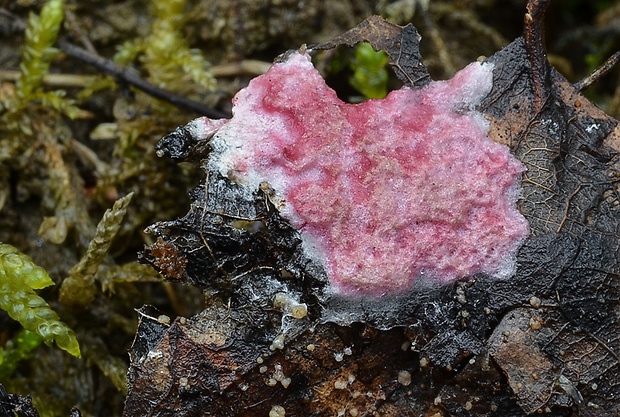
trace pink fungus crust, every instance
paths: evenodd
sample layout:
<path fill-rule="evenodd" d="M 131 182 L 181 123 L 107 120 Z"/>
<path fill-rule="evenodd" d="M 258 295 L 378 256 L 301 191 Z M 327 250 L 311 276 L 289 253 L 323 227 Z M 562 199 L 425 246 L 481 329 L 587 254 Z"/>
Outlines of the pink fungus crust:
<path fill-rule="evenodd" d="M 307 254 L 322 262 L 335 292 L 348 296 L 376 296 L 406 292 L 416 280 L 425 279 L 447 283 L 475 273 L 484 273 L 502 279 L 514 275 L 517 250 L 528 234 L 528 223 L 516 208 L 520 178 L 525 168 L 504 146 L 494 142 L 487 136 L 488 124 L 474 108 L 492 87 L 492 68 L 490 64 L 472 63 L 449 80 L 434 82 L 421 89 L 404 88 L 392 92 L 384 99 L 352 104 L 342 102 L 314 68 L 308 55 L 296 53 L 254 80 L 234 98 L 233 119 L 220 127 L 212 140 L 214 151 L 210 156 L 210 167 L 255 190 L 266 180 L 282 200 L 281 214 L 300 230 Z"/>

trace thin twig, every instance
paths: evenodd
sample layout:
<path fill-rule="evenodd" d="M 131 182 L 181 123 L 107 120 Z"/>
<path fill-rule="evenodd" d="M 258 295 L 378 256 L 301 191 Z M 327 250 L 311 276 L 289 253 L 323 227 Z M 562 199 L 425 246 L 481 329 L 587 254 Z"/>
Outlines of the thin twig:
<path fill-rule="evenodd" d="M 77 87 L 82 88 L 93 82 L 98 77 L 93 75 L 67 74 L 48 73 L 43 76 L 43 85 L 60 88 L 73 88 Z M 0 70 L 0 81 L 7 81 L 16 82 L 21 76 L 21 72 L 19 71 Z"/>
<path fill-rule="evenodd" d="M 540 111 L 547 98 L 547 87 L 548 65 L 543 38 L 544 20 L 544 14 L 550 0 L 529 0 L 527 6 L 527 12 L 525 15 L 524 37 L 528 58 L 530 62 L 533 87 L 535 96 L 534 101 L 534 108 L 535 112 Z"/>
<path fill-rule="evenodd" d="M 617 64 L 620 59 L 620 51 L 618 51 L 609 58 L 599 67 L 590 74 L 580 81 L 573 84 L 573 85 L 577 91 L 581 91 L 594 83 L 603 76 L 607 73 Z"/>
<path fill-rule="evenodd" d="M 91 54 L 99 55 L 96 49 L 84 32 L 79 24 L 78 20 L 74 12 L 70 10 L 65 10 L 65 19 L 68 24 L 69 29 L 74 33 L 74 35 Z"/>
<path fill-rule="evenodd" d="M 456 72 L 456 68 L 451 58 L 446 45 L 438 29 L 426 8 L 421 8 L 420 12 L 431 39 L 434 44 L 440 63 L 445 74 L 451 76 Z"/>
<path fill-rule="evenodd" d="M 101 177 L 110 171 L 109 165 L 102 161 L 97 154 L 93 150 L 77 140 L 73 139 L 72 138 L 71 143 L 72 149 L 75 153 L 85 165 L 91 165 L 94 169 L 98 177 Z"/>
<path fill-rule="evenodd" d="M 222 77 L 227 77 L 243 75 L 250 75 L 254 76 L 263 74 L 271 67 L 271 63 L 257 60 L 242 60 L 242 61 L 211 66 L 210 71 L 213 76 L 217 78 Z"/>
<path fill-rule="evenodd" d="M 176 106 L 212 118 L 224 118 L 228 116 L 221 112 L 205 106 L 199 103 L 158 87 L 133 74 L 129 68 L 123 67 L 116 64 L 112 61 L 90 53 L 84 49 L 64 41 L 58 41 L 58 46 L 62 51 L 71 56 L 97 68 L 102 71 L 112 75 L 121 80 L 141 90 L 154 97 L 167 101 Z"/>
<path fill-rule="evenodd" d="M 472 8 L 465 9 L 451 3 L 445 4 L 438 2 L 433 2 L 432 5 L 433 10 L 440 18 L 445 16 L 456 21 L 476 34 L 489 39 L 498 50 L 506 46 L 508 42 L 497 30 L 482 22 L 474 13 Z"/>
<path fill-rule="evenodd" d="M 256 76 L 263 74 L 270 68 L 271 64 L 265 61 L 251 60 L 243 60 L 238 62 L 234 62 L 211 66 L 210 71 L 214 77 L 218 78 L 223 77 L 234 77 L 244 75 Z M 96 80 L 99 76 L 93 75 L 50 73 L 44 75 L 43 84 L 52 87 L 68 88 L 75 87 L 81 88 L 85 87 Z M 7 81 L 16 82 L 21 76 L 21 72 L 16 70 L 0 70 L 0 81 Z"/>
<path fill-rule="evenodd" d="M 135 87 L 156 98 L 167 101 L 176 106 L 196 113 L 200 115 L 212 118 L 225 118 L 229 116 L 217 110 L 207 107 L 202 104 L 160 88 L 148 82 L 136 75 L 132 73 L 130 69 L 118 65 L 112 61 L 104 58 L 63 40 L 58 40 L 57 47 L 70 56 L 91 65 L 104 72 L 112 75 L 124 82 Z M 0 8 L 0 14 L 4 15 L 13 19 L 15 25 L 23 31 L 27 28 L 26 23 L 17 16 L 4 8 Z"/>

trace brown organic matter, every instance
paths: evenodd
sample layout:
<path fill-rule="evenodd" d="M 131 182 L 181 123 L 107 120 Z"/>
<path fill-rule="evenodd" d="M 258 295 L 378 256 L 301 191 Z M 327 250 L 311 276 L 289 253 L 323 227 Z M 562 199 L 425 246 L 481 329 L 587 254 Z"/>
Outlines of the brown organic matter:
<path fill-rule="evenodd" d="M 324 272 L 302 253 L 299 233 L 280 217 L 267 194 L 258 190 L 250 196 L 237 184 L 204 166 L 207 177 L 192 193 L 190 212 L 182 219 L 157 223 L 148 229 L 162 241 L 143 252 L 145 261 L 157 267 L 162 243 L 175 247 L 185 266 L 170 276 L 203 289 L 210 300 L 204 311 L 191 318 L 178 318 L 169 326 L 143 316 L 132 356 L 125 416 L 266 415 L 275 407 L 282 407 L 288 415 L 371 415 L 394 416 L 441 415 L 526 415 L 531 414 L 599 416 L 620 413 L 617 388 L 620 383 L 620 324 L 618 311 L 620 299 L 620 204 L 617 121 L 596 108 L 545 60 L 541 36 L 531 32 L 542 24 L 542 2 L 531 1 L 525 35 L 487 59 L 495 65 L 492 91 L 478 109 L 491 121 L 490 138 L 507 145 L 528 168 L 523 178 L 520 211 L 528 219 L 532 233 L 519 251 L 515 277 L 501 282 L 479 274 L 450 286 L 416 290 L 404 299 L 388 300 L 397 310 L 385 307 L 386 302 L 367 300 L 356 306 L 329 295 Z M 393 54 L 395 44 L 408 53 L 407 64 L 393 59 L 396 69 L 412 86 L 425 77 L 415 45 L 418 34 L 409 27 L 396 30 L 373 17 L 351 32 L 362 37 L 345 36 L 324 45 L 328 48 L 365 39 Z M 293 318 L 273 306 L 274 295 L 283 292 L 308 307 L 308 317 Z M 170 135 L 158 147 L 162 153 L 188 148 L 187 137 Z M 411 383 L 404 385 L 398 379 L 404 370 L 411 375 Z M 204 160 L 207 156 L 205 144 L 197 143 Z M 259 227 L 239 227 L 240 220 Z M 533 296 L 542 301 L 529 303 Z"/>

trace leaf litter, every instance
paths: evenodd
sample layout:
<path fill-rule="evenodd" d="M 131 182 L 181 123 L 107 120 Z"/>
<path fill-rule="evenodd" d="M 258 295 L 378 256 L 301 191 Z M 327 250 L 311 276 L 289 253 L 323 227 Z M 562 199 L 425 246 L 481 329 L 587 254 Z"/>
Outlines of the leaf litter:
<path fill-rule="evenodd" d="M 156 320 L 143 316 L 136 340 L 148 339 L 148 354 L 133 355 L 129 376 L 130 386 L 124 415 L 266 415 L 274 409 L 292 415 L 335 415 L 339 414 L 414 415 L 436 412 L 461 415 L 523 415 L 546 411 L 555 415 L 598 415 L 618 413 L 620 404 L 616 394 L 620 379 L 619 300 L 619 216 L 617 122 L 595 107 L 541 57 L 531 33 L 533 23 L 526 34 L 486 60 L 493 65 L 493 88 L 478 107 L 490 124 L 489 137 L 506 145 L 527 168 L 522 177 L 519 210 L 529 223 L 530 235 L 518 251 L 516 273 L 509 280 L 497 280 L 479 273 L 451 285 L 416 288 L 402 297 L 354 300 L 332 295 L 324 268 L 305 254 L 300 233 L 280 215 L 273 189 L 265 183 L 253 193 L 210 167 L 208 162 L 212 131 L 194 132 L 181 128 L 161 141 L 157 151 L 174 159 L 201 161 L 207 177 L 192 191 L 190 212 L 181 219 L 156 223 L 148 229 L 158 238 L 158 247 L 146 248 L 141 258 L 172 278 L 200 287 L 207 297 L 207 309 L 192 318 L 178 318 L 155 333 L 144 334 L 143 324 Z M 412 26 L 397 27 L 374 17 L 322 48 L 367 41 L 388 54 L 397 74 L 406 84 L 419 87 L 430 83 L 417 48 L 419 36 Z M 307 314 L 296 318 L 274 298 L 283 293 L 294 303 L 307 305 Z"/>

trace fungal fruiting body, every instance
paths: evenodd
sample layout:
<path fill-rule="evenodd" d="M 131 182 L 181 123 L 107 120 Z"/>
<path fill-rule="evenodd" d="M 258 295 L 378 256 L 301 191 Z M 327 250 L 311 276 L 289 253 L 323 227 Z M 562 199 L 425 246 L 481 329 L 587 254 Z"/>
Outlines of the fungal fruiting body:
<path fill-rule="evenodd" d="M 342 295 L 376 296 L 405 292 L 418 279 L 428 279 L 445 283 L 476 273 L 483 273 L 505 279 L 515 273 L 516 252 L 528 234 L 528 223 L 516 207 L 520 178 L 525 168 L 505 147 L 488 138 L 488 123 L 474 108 L 489 92 L 492 86 L 492 64 L 472 63 L 449 80 L 433 82 L 420 89 L 406 87 L 392 92 L 384 99 L 352 104 L 342 102 L 314 68 L 307 54 L 292 53 L 285 62 L 274 64 L 267 73 L 256 78 L 234 98 L 233 118 L 222 125 L 202 118 L 206 130 L 218 128 L 212 139 L 209 167 L 255 191 L 266 180 L 280 199 L 279 213 L 300 231 L 308 255 L 321 262 L 335 291 Z"/>

